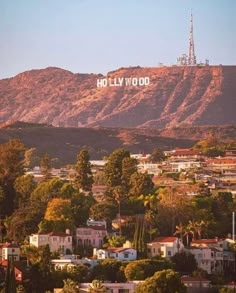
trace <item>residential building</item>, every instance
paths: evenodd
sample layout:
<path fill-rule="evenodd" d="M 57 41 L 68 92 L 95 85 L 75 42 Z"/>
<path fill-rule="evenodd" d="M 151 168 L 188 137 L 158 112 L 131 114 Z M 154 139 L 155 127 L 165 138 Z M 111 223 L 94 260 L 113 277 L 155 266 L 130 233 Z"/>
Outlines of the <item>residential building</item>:
<path fill-rule="evenodd" d="M 166 258 L 170 258 L 171 257 L 185 248 L 182 242 L 179 238 L 175 237 L 156 237 L 152 242 L 148 243 L 147 244 L 148 257 L 161 256 Z"/>
<path fill-rule="evenodd" d="M 58 251 L 62 253 L 72 252 L 72 236 L 68 230 L 67 233 L 62 233 L 56 232 L 58 233 L 53 232 L 47 233 L 38 233 L 30 235 L 30 245 L 34 245 L 34 246 L 38 247 L 46 245 L 50 245 L 49 246 L 51 252 Z"/>
<path fill-rule="evenodd" d="M 76 229 L 76 242 L 77 246 L 82 246 L 80 245 L 87 246 L 91 246 L 95 248 L 101 248 L 103 244 L 103 240 L 106 235 L 108 234 L 106 229 L 105 226 L 101 225 L 95 226 L 92 225 L 91 227 L 90 225 L 86 227 L 80 227 Z"/>
<path fill-rule="evenodd" d="M 187 292 L 192 293 L 200 293 L 209 292 L 209 288 L 211 287 L 210 282 L 209 280 L 202 277 L 197 277 L 183 276 L 181 277 L 181 281 L 187 288 Z"/>
<path fill-rule="evenodd" d="M 235 259 L 234 254 L 229 248 L 230 244 L 234 242 L 232 239 L 221 239 L 216 238 L 212 239 L 208 239 L 192 240 L 191 246 L 188 250 L 194 255 L 199 267 L 203 269 L 208 272 L 208 274 L 218 273 L 222 273 L 226 270 L 233 270 L 235 266 Z"/>
<path fill-rule="evenodd" d="M 97 259 L 103 259 L 110 258 L 119 260 L 124 261 L 129 261 L 136 260 L 137 258 L 137 252 L 136 250 L 132 248 L 120 247 L 111 247 L 107 249 L 102 249 L 94 250 L 94 254 L 97 256 Z"/>
<path fill-rule="evenodd" d="M 8 260 L 8 257 L 13 257 L 14 259 L 14 261 L 19 261 L 20 257 L 20 246 L 14 243 L 5 243 L 0 245 L 0 256 L 1 260 Z"/>
<path fill-rule="evenodd" d="M 198 160 L 203 157 L 203 156 L 201 152 L 197 150 L 187 149 L 176 149 L 172 152 L 169 152 L 169 155 L 170 159 L 190 159 Z"/>
<path fill-rule="evenodd" d="M 186 171 L 187 170 L 196 169 L 201 167 L 201 163 L 200 161 L 186 160 L 180 160 L 178 161 L 170 161 L 169 164 L 171 168 L 169 169 L 173 172 L 180 172 L 184 170 Z"/>

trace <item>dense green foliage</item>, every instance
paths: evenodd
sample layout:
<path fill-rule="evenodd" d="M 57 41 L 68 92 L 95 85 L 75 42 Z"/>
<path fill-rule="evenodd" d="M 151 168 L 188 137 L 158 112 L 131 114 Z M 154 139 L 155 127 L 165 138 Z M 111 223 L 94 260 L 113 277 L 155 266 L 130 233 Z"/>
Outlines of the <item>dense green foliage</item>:
<path fill-rule="evenodd" d="M 81 150 L 77 157 L 77 162 L 75 166 L 75 172 L 76 170 L 75 179 L 75 185 L 77 188 L 81 188 L 84 191 L 91 191 L 92 189 L 93 182 L 94 182 L 91 168 L 91 164 L 89 161 L 90 158 L 87 150 Z"/>
<path fill-rule="evenodd" d="M 142 293 L 146 292 L 151 293 L 166 293 L 175 292 L 182 293 L 187 292 L 186 288 L 181 282 L 179 274 L 178 274 L 172 270 L 162 270 L 164 271 L 157 272 L 151 277 L 146 279 L 145 282 L 138 285 L 135 291 L 135 293 Z"/>

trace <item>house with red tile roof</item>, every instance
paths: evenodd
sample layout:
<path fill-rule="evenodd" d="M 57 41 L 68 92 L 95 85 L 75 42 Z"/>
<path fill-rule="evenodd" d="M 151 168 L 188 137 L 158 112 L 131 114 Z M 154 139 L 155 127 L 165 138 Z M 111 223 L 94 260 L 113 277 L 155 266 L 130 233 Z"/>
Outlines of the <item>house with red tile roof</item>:
<path fill-rule="evenodd" d="M 161 256 L 167 258 L 169 258 L 176 254 L 178 252 L 179 252 L 184 249 L 184 246 L 182 242 L 179 238 L 175 237 L 156 237 L 152 242 L 148 243 L 147 244 L 148 257 Z"/>
<path fill-rule="evenodd" d="M 34 245 L 34 246 L 38 247 L 46 245 L 50 245 L 49 246 L 51 252 L 59 251 L 64 254 L 69 253 L 67 252 L 72 252 L 72 235 L 71 235 L 69 230 L 67 230 L 66 233 L 60 232 L 40 233 L 38 233 L 30 235 L 30 245 Z"/>
<path fill-rule="evenodd" d="M 229 270 L 234 269 L 234 265 L 235 261 L 234 254 L 229 248 L 230 244 L 233 243 L 233 239 L 224 239 L 214 238 L 212 239 L 205 239 L 193 240 L 190 248 L 187 248 L 188 251 L 194 255 L 196 260 L 199 267 L 208 272 L 208 274 L 223 273 L 226 268 Z"/>
<path fill-rule="evenodd" d="M 187 288 L 187 292 L 192 293 L 200 293 L 209 292 L 209 288 L 211 287 L 210 283 L 211 281 L 202 277 L 195 277 L 187 276 L 183 276 L 181 277 L 181 281 Z"/>
<path fill-rule="evenodd" d="M 0 260 L 5 260 L 7 261 L 9 256 L 14 258 L 14 261 L 19 261 L 20 257 L 20 246 L 15 243 L 9 243 L 7 242 L 3 244 L 0 244 Z"/>
<path fill-rule="evenodd" d="M 110 247 L 106 249 L 99 249 L 94 251 L 97 257 L 97 259 L 106 259 L 108 258 L 115 259 L 123 261 L 129 261 L 136 260 L 137 258 L 137 250 L 133 249 L 134 248 L 122 247 Z"/>

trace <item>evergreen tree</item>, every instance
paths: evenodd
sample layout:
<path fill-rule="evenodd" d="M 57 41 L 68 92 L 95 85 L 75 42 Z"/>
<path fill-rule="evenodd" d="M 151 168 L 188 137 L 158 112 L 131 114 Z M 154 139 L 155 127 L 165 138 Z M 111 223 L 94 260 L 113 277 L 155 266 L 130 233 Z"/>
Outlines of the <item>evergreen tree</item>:
<path fill-rule="evenodd" d="M 107 163 L 105 165 L 104 169 L 104 173 L 107 185 L 110 187 L 122 186 L 122 162 L 124 158 L 128 158 L 130 157 L 130 153 L 127 151 L 123 149 L 118 149 L 111 153 L 107 159 Z"/>
<path fill-rule="evenodd" d="M 46 153 L 41 159 L 40 162 L 41 173 L 44 177 L 44 181 L 46 181 L 51 178 L 51 159 L 49 155 L 49 154 Z"/>
<path fill-rule="evenodd" d="M 81 150 L 77 157 L 77 162 L 75 166 L 76 175 L 75 176 L 75 183 L 77 187 L 82 189 L 84 191 L 91 191 L 94 180 L 93 182 L 93 177 L 91 168 L 91 164 L 89 161 L 89 155 L 87 150 Z"/>
<path fill-rule="evenodd" d="M 5 289 L 5 293 L 16 293 L 16 285 L 15 274 L 15 270 L 14 261 L 12 256 L 10 257 L 9 255 L 8 259 L 7 270 L 6 276 Z"/>
<path fill-rule="evenodd" d="M 0 202 L 0 213 L 2 216 L 9 215 L 13 212 L 14 205 L 13 205 L 16 194 L 14 187 L 14 183 L 16 178 L 24 174 L 24 158 L 25 148 L 20 140 L 12 139 L 7 143 L 0 145 L 0 186 L 1 192 L 3 196 Z"/>

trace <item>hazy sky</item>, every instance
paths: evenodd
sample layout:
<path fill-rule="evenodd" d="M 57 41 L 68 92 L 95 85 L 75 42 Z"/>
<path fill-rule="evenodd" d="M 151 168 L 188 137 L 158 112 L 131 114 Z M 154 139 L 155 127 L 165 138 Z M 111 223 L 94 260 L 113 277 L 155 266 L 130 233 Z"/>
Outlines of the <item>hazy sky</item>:
<path fill-rule="evenodd" d="M 64 68 L 76 73 L 101 73 L 105 74 L 120 67 L 133 66 L 156 66 L 160 62 L 168 65 L 175 64 L 177 57 L 188 51 L 189 24 L 191 9 L 194 16 L 194 29 L 195 51 L 198 63 L 208 58 L 211 64 L 217 64 L 236 65 L 236 0 L 85 0 L 0 0 L 0 78 L 10 77 L 27 70 L 54 66 Z"/>

